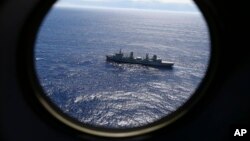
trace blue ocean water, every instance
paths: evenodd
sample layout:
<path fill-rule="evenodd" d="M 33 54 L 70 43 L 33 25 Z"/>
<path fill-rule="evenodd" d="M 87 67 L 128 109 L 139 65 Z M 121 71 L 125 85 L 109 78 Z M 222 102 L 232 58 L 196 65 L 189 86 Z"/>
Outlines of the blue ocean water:
<path fill-rule="evenodd" d="M 206 71 L 209 60 L 210 52 L 210 41 L 206 24 L 203 18 L 200 14 L 137 10 L 113 9 L 96 9 L 92 8 L 78 9 L 73 9 L 53 8 L 47 16 L 40 29 L 37 39 L 35 51 L 35 62 L 37 74 L 46 94 L 63 112 L 84 123 L 109 128 L 129 128 L 141 126 L 155 121 L 169 114 L 174 111 L 188 100 L 199 85 Z M 156 54 L 164 60 L 175 62 L 173 69 L 160 69 L 138 65 L 109 63 L 105 59 L 105 55 L 112 54 L 119 51 L 120 48 L 125 52 L 133 51 L 135 56 L 145 56 L 146 52 L 150 55 Z"/>

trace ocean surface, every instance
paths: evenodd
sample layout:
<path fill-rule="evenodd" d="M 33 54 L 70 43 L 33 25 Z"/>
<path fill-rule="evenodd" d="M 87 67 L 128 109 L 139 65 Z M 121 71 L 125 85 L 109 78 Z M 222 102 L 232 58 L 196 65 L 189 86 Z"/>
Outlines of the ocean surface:
<path fill-rule="evenodd" d="M 208 65 L 210 54 L 210 41 L 207 26 L 203 18 L 200 14 L 188 13 L 121 9 L 100 9 L 88 8 L 80 9 L 58 8 L 53 8 L 45 19 L 40 29 L 35 47 L 35 62 L 37 74 L 47 96 L 65 113 L 83 123 L 108 128 L 131 128 L 145 125 L 166 116 L 177 109 L 187 101 L 192 95 L 204 77 Z M 106 61 L 105 55 L 113 54 L 121 49 L 125 53 L 133 51 L 135 56 L 139 56 L 144 57 L 147 52 L 151 56 L 156 53 L 163 60 L 175 62 L 173 69 L 160 69 L 138 65 L 110 63 Z"/>

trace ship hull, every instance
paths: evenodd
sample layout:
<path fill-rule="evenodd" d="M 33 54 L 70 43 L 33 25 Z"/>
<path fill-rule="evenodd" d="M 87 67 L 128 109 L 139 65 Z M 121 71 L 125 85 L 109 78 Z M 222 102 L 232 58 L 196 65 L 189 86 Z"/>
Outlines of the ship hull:
<path fill-rule="evenodd" d="M 146 66 L 162 68 L 173 68 L 171 67 L 175 64 L 171 62 L 169 62 L 159 63 L 151 61 L 141 60 L 131 59 L 115 58 L 111 56 L 106 56 L 106 60 L 110 62 L 122 63 L 133 64 L 138 64 Z"/>

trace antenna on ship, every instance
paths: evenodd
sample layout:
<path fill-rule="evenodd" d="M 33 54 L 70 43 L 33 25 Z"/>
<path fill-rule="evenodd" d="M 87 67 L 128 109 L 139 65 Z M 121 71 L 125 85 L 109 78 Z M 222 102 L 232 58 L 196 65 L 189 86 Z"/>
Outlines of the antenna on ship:
<path fill-rule="evenodd" d="M 122 52 L 122 50 L 120 48 L 119 54 L 123 53 Z"/>

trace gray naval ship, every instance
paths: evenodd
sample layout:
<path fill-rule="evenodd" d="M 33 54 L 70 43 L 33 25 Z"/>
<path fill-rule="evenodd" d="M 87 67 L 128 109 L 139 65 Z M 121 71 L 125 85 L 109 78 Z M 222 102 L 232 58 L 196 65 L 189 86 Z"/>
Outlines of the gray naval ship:
<path fill-rule="evenodd" d="M 152 59 L 151 57 L 150 59 L 148 54 L 147 53 L 145 58 L 139 57 L 134 58 L 133 52 L 129 52 L 131 53 L 127 56 L 125 56 L 123 52 L 120 50 L 119 52 L 114 54 L 115 55 L 106 55 L 106 60 L 108 61 L 120 63 L 138 64 L 139 64 L 147 66 L 156 67 L 173 68 L 171 67 L 175 64 L 172 62 L 163 61 L 159 58 L 157 58 L 157 55 L 153 55 Z"/>

